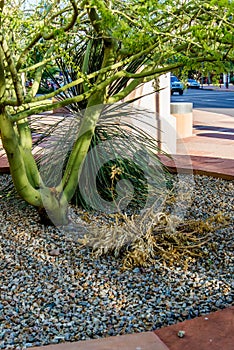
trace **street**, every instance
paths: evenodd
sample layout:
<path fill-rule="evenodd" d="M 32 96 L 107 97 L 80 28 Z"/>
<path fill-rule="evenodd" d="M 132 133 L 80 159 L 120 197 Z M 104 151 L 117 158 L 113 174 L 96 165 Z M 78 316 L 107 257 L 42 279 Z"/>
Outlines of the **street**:
<path fill-rule="evenodd" d="M 183 95 L 181 96 L 175 92 L 171 97 L 171 102 L 189 102 L 193 103 L 193 108 L 196 109 L 206 110 L 211 112 L 220 113 L 226 114 L 234 117 L 234 92 L 218 91 L 207 90 L 202 88 L 198 90 L 192 89 L 185 89 Z"/>

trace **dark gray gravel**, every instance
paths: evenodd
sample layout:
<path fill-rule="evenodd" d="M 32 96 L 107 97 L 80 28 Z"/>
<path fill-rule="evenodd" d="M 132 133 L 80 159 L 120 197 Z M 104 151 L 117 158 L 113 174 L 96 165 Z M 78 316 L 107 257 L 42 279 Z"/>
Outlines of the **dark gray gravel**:
<path fill-rule="evenodd" d="M 136 268 L 131 271 L 121 271 L 121 260 L 110 256 L 94 259 L 91 250 L 82 246 L 73 240 L 72 233 L 68 234 L 54 227 L 41 225 L 36 211 L 12 195 L 8 199 L 0 196 L 0 349 L 20 349 L 66 341 L 74 341 L 137 332 L 149 331 L 233 305 L 234 273 L 233 255 L 234 197 L 234 185 L 232 181 L 196 176 L 192 202 L 187 217 L 206 218 L 219 212 L 230 216 L 230 225 L 215 232 L 212 241 L 217 246 L 216 250 L 204 247 L 207 256 L 190 264 L 187 271 L 181 266 L 169 268 L 156 261 L 154 265 L 148 268 Z M 0 179 L 3 185 L 7 177 L 1 175 Z"/>

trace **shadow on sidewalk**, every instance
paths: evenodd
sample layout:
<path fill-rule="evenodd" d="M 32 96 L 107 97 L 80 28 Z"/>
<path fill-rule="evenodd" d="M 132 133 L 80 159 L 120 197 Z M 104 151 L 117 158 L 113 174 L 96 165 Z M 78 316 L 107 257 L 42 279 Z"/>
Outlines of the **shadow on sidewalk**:
<path fill-rule="evenodd" d="M 212 138 L 223 139 L 234 140 L 234 134 L 229 134 L 213 133 L 203 133 L 195 135 L 198 137 L 208 137 Z"/>
<path fill-rule="evenodd" d="M 196 130 L 205 130 L 221 132 L 228 133 L 234 133 L 234 129 L 232 128 L 226 128 L 213 126 L 201 125 L 193 125 L 193 128 Z"/>

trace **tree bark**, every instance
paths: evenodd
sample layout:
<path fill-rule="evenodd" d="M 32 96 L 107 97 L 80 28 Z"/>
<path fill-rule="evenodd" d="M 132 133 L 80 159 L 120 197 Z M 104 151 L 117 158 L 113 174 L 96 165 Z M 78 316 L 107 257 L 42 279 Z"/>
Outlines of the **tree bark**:
<path fill-rule="evenodd" d="M 27 202 L 33 206 L 39 208 L 39 212 L 43 207 L 54 225 L 64 225 L 68 223 L 67 210 L 68 204 L 61 193 L 59 193 L 53 188 L 46 187 L 40 177 L 37 166 L 31 151 L 31 134 L 26 121 L 22 122 L 17 128 L 8 119 L 3 107 L 0 114 L 0 126 L 2 142 L 7 155 L 11 174 L 14 185 L 19 195 Z"/>
<path fill-rule="evenodd" d="M 20 136 L 17 132 L 12 122 L 7 117 L 5 109 L 2 106 L 0 113 L 0 126 L 2 142 L 7 155 L 10 168 L 11 175 L 16 189 L 20 196 L 30 204 L 38 207 L 42 206 L 42 202 L 40 192 L 39 190 L 34 188 L 30 182 L 27 175 L 27 171 L 31 165 L 34 169 L 34 160 L 28 158 L 27 170 L 26 168 L 24 160 L 24 151 L 20 142 Z"/>

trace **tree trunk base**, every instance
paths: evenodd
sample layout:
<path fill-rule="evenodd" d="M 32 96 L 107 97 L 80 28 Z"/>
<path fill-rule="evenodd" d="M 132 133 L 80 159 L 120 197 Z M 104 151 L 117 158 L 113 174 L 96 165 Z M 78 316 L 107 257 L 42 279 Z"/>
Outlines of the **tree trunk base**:
<path fill-rule="evenodd" d="M 52 219 L 54 215 L 48 215 L 48 213 L 46 209 L 44 208 L 37 208 L 40 219 L 40 223 L 45 226 L 55 226 L 53 227 L 59 226 L 68 225 L 70 221 L 69 220 L 67 215 L 60 216 L 56 215 L 56 220 L 54 220 Z"/>

